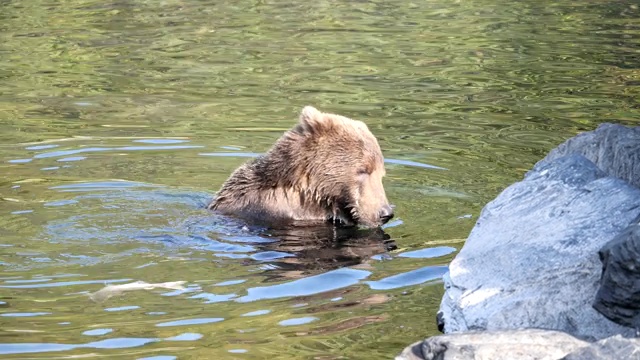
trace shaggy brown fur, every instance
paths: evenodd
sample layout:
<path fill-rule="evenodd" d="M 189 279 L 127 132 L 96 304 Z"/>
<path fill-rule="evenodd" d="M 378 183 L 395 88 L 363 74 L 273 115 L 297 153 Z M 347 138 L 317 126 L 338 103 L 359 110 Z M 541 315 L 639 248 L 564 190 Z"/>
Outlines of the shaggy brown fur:
<path fill-rule="evenodd" d="M 302 110 L 298 124 L 282 136 L 266 154 L 250 161 L 238 168 L 223 185 L 217 196 L 207 208 L 226 214 L 236 215 L 249 220 L 271 223 L 315 223 L 328 220 L 346 225 L 359 225 L 367 227 L 376 227 L 387 222 L 394 215 L 388 203 L 382 183 L 385 172 L 382 153 L 376 139 L 364 123 L 338 115 L 323 113 L 308 105 Z"/>

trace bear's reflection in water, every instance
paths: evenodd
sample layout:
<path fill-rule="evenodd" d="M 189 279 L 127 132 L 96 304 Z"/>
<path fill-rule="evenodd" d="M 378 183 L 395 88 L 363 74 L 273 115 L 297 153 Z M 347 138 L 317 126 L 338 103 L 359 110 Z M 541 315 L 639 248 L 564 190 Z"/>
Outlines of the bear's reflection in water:
<path fill-rule="evenodd" d="M 286 253 L 292 255 L 268 261 L 277 268 L 268 271 L 273 275 L 270 279 L 279 278 L 300 278 L 344 267 L 358 265 L 364 263 L 373 256 L 386 253 L 397 248 L 395 242 L 380 228 L 369 229 L 347 228 L 328 226 L 317 226 L 313 227 L 295 227 L 263 230 L 259 236 L 277 240 L 260 246 L 263 251 L 274 251 Z"/>

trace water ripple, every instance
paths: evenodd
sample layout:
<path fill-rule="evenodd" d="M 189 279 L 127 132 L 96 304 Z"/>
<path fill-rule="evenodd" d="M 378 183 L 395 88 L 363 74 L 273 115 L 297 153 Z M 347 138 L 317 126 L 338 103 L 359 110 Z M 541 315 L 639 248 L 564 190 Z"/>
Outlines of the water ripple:
<path fill-rule="evenodd" d="M 89 330 L 82 332 L 82 335 L 91 336 L 100 336 L 108 334 L 114 331 L 110 328 L 104 328 L 102 329 L 95 329 Z"/>
<path fill-rule="evenodd" d="M 165 338 L 166 341 L 195 341 L 200 339 L 204 336 L 203 335 L 198 333 L 185 333 L 169 338 Z"/>
<path fill-rule="evenodd" d="M 95 280 L 75 281 L 61 282 L 41 284 L 17 285 L 0 285 L 0 288 L 23 289 L 45 288 L 58 287 L 63 287 L 79 285 L 96 284 L 107 284 L 125 282 L 133 280 L 131 279 L 118 279 L 114 280 Z"/>
<path fill-rule="evenodd" d="M 112 147 L 92 147 L 67 150 L 62 150 L 40 153 L 33 156 L 34 159 L 42 159 L 56 157 L 63 157 L 83 153 L 105 152 L 114 151 L 137 151 L 160 150 L 167 150 L 190 149 L 202 148 L 204 146 L 194 145 L 166 145 L 162 146 L 134 146 Z"/>
<path fill-rule="evenodd" d="M 105 308 L 104 311 L 111 312 L 116 312 L 133 310 L 138 309 L 141 307 L 139 306 L 131 305 L 133 306 L 123 306 L 119 307 Z"/>
<path fill-rule="evenodd" d="M 257 310 L 247 313 L 243 314 L 240 316 L 247 317 L 257 316 L 269 314 L 272 311 L 270 310 Z"/>
<path fill-rule="evenodd" d="M 23 312 L 19 313 L 4 313 L 0 314 L 0 316 L 7 317 L 33 317 L 40 316 L 49 315 L 52 313 L 48 312 Z"/>
<path fill-rule="evenodd" d="M 278 324 L 282 326 L 293 326 L 307 324 L 311 322 L 315 321 L 319 318 L 313 317 L 302 317 L 300 318 L 294 318 L 281 321 Z"/>
<path fill-rule="evenodd" d="M 77 183 L 61 185 L 50 187 L 50 189 L 57 190 L 64 192 L 79 192 L 103 190 L 115 190 L 136 188 L 143 187 L 159 187 L 158 185 L 124 180 L 113 180 L 109 181 L 80 182 Z"/>
<path fill-rule="evenodd" d="M 173 144 L 180 143 L 189 142 L 189 140 L 181 139 L 136 139 L 138 140 L 133 140 L 133 142 L 143 143 L 158 144 Z"/>
<path fill-rule="evenodd" d="M 371 273 L 369 271 L 346 268 L 342 268 L 318 275 L 312 276 L 289 282 L 270 286 L 249 288 L 247 295 L 239 298 L 235 301 L 242 302 L 249 302 L 258 300 L 311 295 L 347 287 L 356 284 L 361 280 L 368 277 Z"/>
<path fill-rule="evenodd" d="M 366 281 L 372 290 L 389 290 L 407 286 L 416 285 L 429 281 L 439 279 L 448 271 L 448 266 L 428 266 L 419 269 L 384 278 L 376 281 Z"/>
<path fill-rule="evenodd" d="M 224 318 L 195 318 L 193 319 L 185 319 L 179 320 L 160 323 L 156 324 L 157 327 L 169 327 L 178 326 L 193 325 L 213 323 L 219 322 L 224 320 Z"/>
<path fill-rule="evenodd" d="M 201 294 L 194 295 L 188 298 L 193 299 L 205 299 L 204 303 L 207 304 L 215 303 L 224 302 L 231 300 L 237 297 L 237 295 L 235 294 L 226 294 L 220 295 L 209 293 L 199 293 Z"/>
<path fill-rule="evenodd" d="M 456 251 L 456 248 L 445 246 L 429 248 L 406 252 L 401 253 L 397 255 L 398 257 L 413 258 L 433 258 L 445 256 L 450 254 Z"/>

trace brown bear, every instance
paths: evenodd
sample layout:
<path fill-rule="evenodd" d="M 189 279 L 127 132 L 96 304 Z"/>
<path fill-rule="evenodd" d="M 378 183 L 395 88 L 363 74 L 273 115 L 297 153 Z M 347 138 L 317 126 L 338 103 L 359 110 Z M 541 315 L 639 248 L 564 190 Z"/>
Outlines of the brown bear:
<path fill-rule="evenodd" d="M 282 136 L 266 154 L 253 159 L 236 169 L 226 181 L 208 208 L 227 215 L 235 215 L 248 220 L 268 224 L 309 225 L 327 221 L 347 226 L 378 227 L 393 218 L 393 211 L 387 200 L 382 180 L 385 173 L 383 157 L 377 140 L 364 123 L 343 116 L 321 112 L 311 106 L 305 106 L 301 113 L 298 124 Z"/>

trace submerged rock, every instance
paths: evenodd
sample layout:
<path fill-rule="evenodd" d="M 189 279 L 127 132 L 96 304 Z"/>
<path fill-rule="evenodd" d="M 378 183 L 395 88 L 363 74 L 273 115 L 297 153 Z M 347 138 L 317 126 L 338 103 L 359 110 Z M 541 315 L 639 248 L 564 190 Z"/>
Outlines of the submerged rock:
<path fill-rule="evenodd" d="M 597 293 L 593 307 L 612 321 L 639 330 L 640 328 L 640 219 L 636 219 L 629 227 L 601 249 L 599 254 L 603 267 L 601 286 Z"/>
<path fill-rule="evenodd" d="M 125 284 L 109 285 L 93 293 L 88 294 L 90 299 L 95 302 L 102 302 L 112 297 L 129 291 L 144 290 L 150 290 L 158 288 L 177 290 L 185 290 L 184 285 L 187 281 L 178 281 L 159 283 L 149 283 L 142 281 L 136 281 L 134 282 Z"/>

